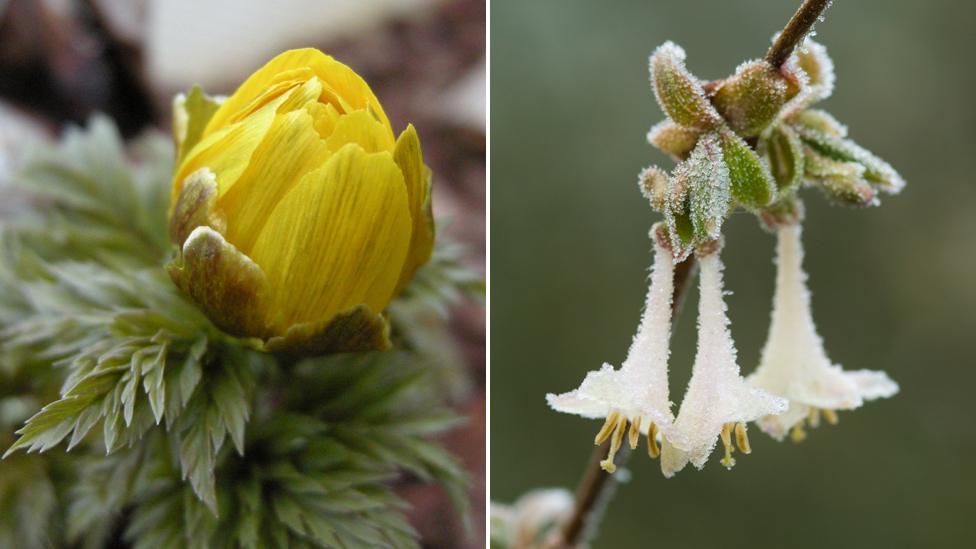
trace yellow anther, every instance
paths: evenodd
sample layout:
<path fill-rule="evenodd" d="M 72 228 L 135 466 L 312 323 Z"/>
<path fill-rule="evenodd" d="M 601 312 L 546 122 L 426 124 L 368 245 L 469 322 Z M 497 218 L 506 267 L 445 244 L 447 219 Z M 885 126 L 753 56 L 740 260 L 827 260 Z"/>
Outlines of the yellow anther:
<path fill-rule="evenodd" d="M 823 409 L 822 412 L 824 416 L 828 423 L 832 425 L 836 425 L 838 423 L 839 419 L 837 414 L 834 410 L 830 409 Z"/>
<path fill-rule="evenodd" d="M 636 449 L 639 441 L 641 421 L 641 419 L 638 415 L 638 417 L 631 421 L 629 433 L 629 444 L 631 449 Z"/>
<path fill-rule="evenodd" d="M 618 421 L 620 414 L 615 411 L 608 415 L 603 426 L 595 437 L 595 445 L 600 445 L 608 438 L 613 431 Z"/>
<path fill-rule="evenodd" d="M 611 443 L 607 457 L 600 462 L 601 468 L 610 473 L 615 472 L 616 468 L 613 462 L 614 456 L 621 447 L 626 430 L 627 418 L 621 417 L 617 414 L 618 420 L 612 432 Z"/>
<path fill-rule="evenodd" d="M 812 428 L 818 428 L 820 421 L 820 409 L 811 407 L 807 419 L 808 424 Z"/>
<path fill-rule="evenodd" d="M 731 469 L 735 464 L 735 460 L 731 457 L 734 450 L 731 439 L 731 433 L 733 429 L 733 424 L 728 423 L 723 426 L 721 433 L 721 439 L 725 450 L 725 454 L 721 462 L 726 468 Z"/>
<path fill-rule="evenodd" d="M 649 427 L 647 438 L 648 455 L 653 459 L 659 458 L 661 450 L 657 443 L 657 439 L 658 429 L 656 424 L 652 422 Z"/>
<path fill-rule="evenodd" d="M 741 452 L 744 454 L 751 454 L 751 449 L 747 433 L 747 428 L 745 424 L 740 422 L 735 425 L 736 444 Z"/>
<path fill-rule="evenodd" d="M 803 423 L 801 422 L 793 427 L 790 433 L 791 440 L 795 443 L 799 443 L 806 439 L 806 432 L 803 427 Z"/>

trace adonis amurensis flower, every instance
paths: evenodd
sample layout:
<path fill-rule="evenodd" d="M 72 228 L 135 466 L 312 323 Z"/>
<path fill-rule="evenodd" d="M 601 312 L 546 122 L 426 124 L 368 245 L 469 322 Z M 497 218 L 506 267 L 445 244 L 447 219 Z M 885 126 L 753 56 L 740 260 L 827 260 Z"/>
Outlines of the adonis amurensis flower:
<path fill-rule="evenodd" d="M 554 410 L 606 420 L 594 442 L 610 441 L 603 469 L 614 472 L 614 459 L 625 437 L 634 449 L 641 434 L 647 436 L 650 457 L 660 457 L 663 475 L 670 477 L 690 463 L 702 469 L 720 439 L 724 445 L 723 466 L 734 466 L 733 452 L 751 453 L 746 426 L 751 421 L 779 441 L 790 431 L 795 441 L 803 439 L 805 425 L 816 426 L 822 417 L 835 424 L 838 410 L 856 409 L 866 401 L 894 395 L 899 387 L 884 372 L 867 370 L 847 371 L 829 361 L 813 322 L 799 236 L 803 207 L 797 192 L 804 187 L 817 187 L 833 202 L 860 207 L 879 205 L 878 192 L 898 193 L 905 183 L 890 165 L 848 139 L 846 128 L 827 112 L 809 107 L 830 96 L 834 85 L 833 65 L 824 47 L 807 38 L 781 68 L 761 59 L 743 63 L 725 80 L 703 82 L 686 70 L 684 50 L 669 41 L 657 49 L 650 58 L 651 83 L 656 99 L 669 118 L 651 128 L 647 140 L 679 162 L 670 174 L 657 167 L 646 168 L 639 177 L 642 192 L 665 221 L 654 226 L 655 261 L 641 323 L 621 369 L 606 365 L 587 374 L 578 390 L 546 397 Z M 771 325 L 759 367 L 747 379 L 741 376 L 723 296 L 721 250 L 724 221 L 739 207 L 757 216 L 763 226 L 776 232 L 778 240 L 778 271 Z M 675 267 L 693 255 L 701 266 L 697 348 L 691 378 L 675 418 L 668 396 L 669 344 Z"/>
<path fill-rule="evenodd" d="M 411 125 L 396 138 L 383 108 L 364 80 L 351 69 L 314 48 L 283 52 L 248 78 L 231 96 L 220 102 L 195 89 L 174 103 L 174 132 L 179 154 L 173 179 L 170 236 L 180 249 L 169 270 L 175 283 L 199 305 L 217 326 L 234 335 L 259 338 L 267 348 L 323 352 L 380 349 L 389 346 L 387 325 L 380 313 L 430 256 L 434 240 L 429 169 L 424 165 L 419 138 Z"/>

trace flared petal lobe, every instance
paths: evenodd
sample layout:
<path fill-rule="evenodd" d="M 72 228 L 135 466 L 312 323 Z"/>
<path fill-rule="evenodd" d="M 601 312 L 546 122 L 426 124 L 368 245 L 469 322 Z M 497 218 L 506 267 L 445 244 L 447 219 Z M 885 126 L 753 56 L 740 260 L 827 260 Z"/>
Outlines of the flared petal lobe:
<path fill-rule="evenodd" d="M 666 442 L 663 447 L 662 470 L 668 478 L 681 469 L 689 461 L 698 468 L 702 468 L 713 450 L 720 436 L 727 442 L 733 429 L 739 429 L 744 437 L 744 424 L 764 416 L 782 413 L 786 408 L 786 401 L 762 390 L 747 386 L 741 375 L 736 357 L 737 353 L 728 326 L 729 322 L 723 297 L 722 264 L 717 252 L 700 257 L 700 294 L 698 318 L 698 345 L 691 378 L 674 424 L 663 433 Z M 730 445 L 726 443 L 726 466 L 731 466 Z"/>
<path fill-rule="evenodd" d="M 762 353 L 759 367 L 749 378 L 749 383 L 788 399 L 789 411 L 781 416 L 764 418 L 758 423 L 764 431 L 781 440 L 790 430 L 821 410 L 829 411 L 852 409 L 861 406 L 865 400 L 893 396 L 898 390 L 898 385 L 883 372 L 866 370 L 846 371 L 829 359 L 813 320 L 806 273 L 802 269 L 803 252 L 801 238 L 801 228 L 799 224 L 782 226 L 777 231 L 777 278 L 769 333 Z"/>

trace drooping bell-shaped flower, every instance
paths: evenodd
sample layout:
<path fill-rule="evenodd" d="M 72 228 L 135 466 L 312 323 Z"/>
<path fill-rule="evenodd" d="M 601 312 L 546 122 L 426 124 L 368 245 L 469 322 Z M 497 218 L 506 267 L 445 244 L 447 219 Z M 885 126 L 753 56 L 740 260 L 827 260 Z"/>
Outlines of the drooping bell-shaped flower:
<path fill-rule="evenodd" d="M 806 274 L 802 268 L 803 251 L 801 241 L 801 228 L 799 224 L 789 224 L 777 228 L 777 261 L 778 269 L 770 329 L 758 369 L 748 378 L 751 385 L 788 399 L 789 407 L 785 414 L 759 419 L 760 428 L 778 440 L 792 430 L 792 436 L 797 442 L 805 437 L 804 424 L 818 426 L 821 412 L 830 423 L 837 423 L 836 410 L 849 410 L 861 406 L 865 401 L 895 395 L 899 386 L 883 372 L 867 370 L 845 371 L 828 358 L 812 317 L 809 291 L 806 284 Z"/>
<path fill-rule="evenodd" d="M 724 466 L 731 468 L 734 464 L 732 438 L 743 453 L 750 453 L 745 424 L 758 418 L 783 412 L 787 405 L 785 400 L 748 385 L 741 376 L 736 357 L 737 353 L 728 326 L 729 322 L 723 297 L 722 264 L 717 249 L 697 252 L 700 263 L 700 294 L 698 320 L 698 345 L 691 378 L 677 417 L 671 427 L 663 432 L 662 471 L 666 477 L 671 477 L 689 462 L 699 469 L 703 467 L 720 436 L 725 447 Z"/>
<path fill-rule="evenodd" d="M 631 448 L 636 448 L 640 435 L 647 434 L 648 452 L 652 458 L 658 456 L 657 432 L 670 426 L 673 420 L 668 393 L 668 365 L 674 266 L 672 252 L 664 246 L 664 227 L 659 223 L 651 232 L 655 245 L 654 263 L 642 318 L 625 360 L 619 370 L 606 363 L 599 369 L 589 372 L 578 389 L 562 394 L 546 394 L 547 401 L 554 410 L 590 418 L 605 418 L 605 424 L 596 436 L 595 444 L 600 444 L 610 437 L 611 443 L 609 454 L 601 464 L 611 474 L 615 469 L 613 459 L 627 434 Z"/>

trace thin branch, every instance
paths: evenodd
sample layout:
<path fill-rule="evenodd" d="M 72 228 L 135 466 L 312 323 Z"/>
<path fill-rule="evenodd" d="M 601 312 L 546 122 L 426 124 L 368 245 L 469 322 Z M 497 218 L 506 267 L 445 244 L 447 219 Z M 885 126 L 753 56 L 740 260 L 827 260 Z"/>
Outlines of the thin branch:
<path fill-rule="evenodd" d="M 796 47 L 804 38 L 821 16 L 825 9 L 831 4 L 833 0 L 805 0 L 784 28 L 766 54 L 766 60 L 776 68 L 781 67 L 791 55 Z"/>
<path fill-rule="evenodd" d="M 612 482 L 611 475 L 603 470 L 599 463 L 608 455 L 610 441 L 607 441 L 594 450 L 586 470 L 577 490 L 573 513 L 563 527 L 560 540 L 556 540 L 555 547 L 570 548 L 579 546 L 591 537 L 602 518 L 603 511 L 612 496 L 616 483 Z M 677 318 L 696 272 L 697 264 L 696 259 L 692 256 L 675 266 L 674 277 L 674 286 L 672 302 L 672 321 Z M 625 464 L 630 454 L 628 445 L 624 445 L 614 458 L 619 468 Z"/>

